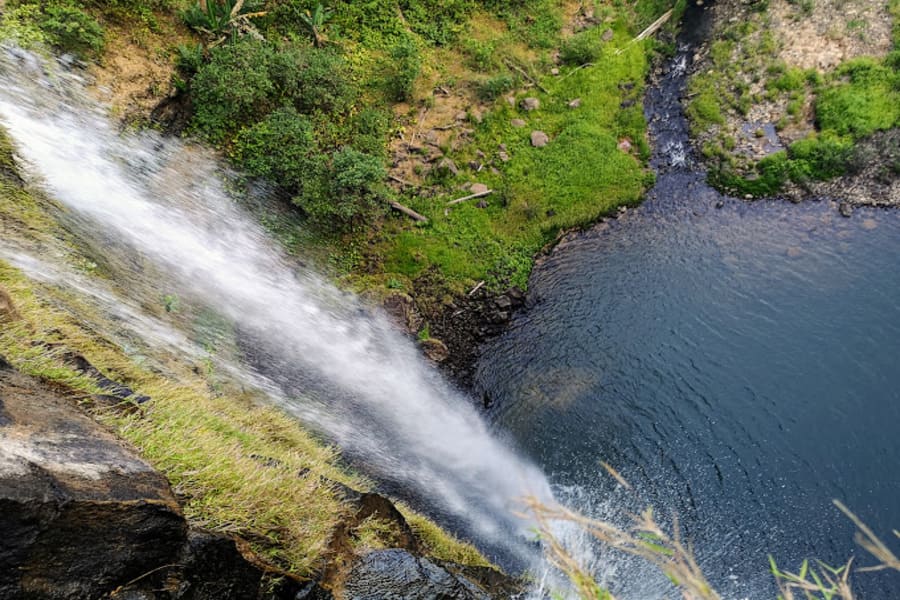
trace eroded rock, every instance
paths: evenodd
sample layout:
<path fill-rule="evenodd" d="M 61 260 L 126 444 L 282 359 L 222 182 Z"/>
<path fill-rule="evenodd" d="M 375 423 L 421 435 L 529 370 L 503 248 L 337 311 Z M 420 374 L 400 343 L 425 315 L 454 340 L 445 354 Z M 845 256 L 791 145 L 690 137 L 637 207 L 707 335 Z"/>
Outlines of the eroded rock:
<path fill-rule="evenodd" d="M 426 558 L 419 558 L 404 550 L 395 549 L 372 551 L 357 561 L 351 569 L 345 585 L 343 599 L 351 600 L 491 600 L 488 595 L 465 577 L 452 573 Z"/>

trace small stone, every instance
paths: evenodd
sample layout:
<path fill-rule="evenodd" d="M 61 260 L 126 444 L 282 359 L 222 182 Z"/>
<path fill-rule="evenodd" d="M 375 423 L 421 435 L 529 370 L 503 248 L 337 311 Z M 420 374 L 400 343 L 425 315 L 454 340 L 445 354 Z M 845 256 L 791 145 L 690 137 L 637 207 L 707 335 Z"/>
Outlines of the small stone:
<path fill-rule="evenodd" d="M 555 76 L 559 75 L 560 72 L 558 68 L 554 67 L 555 68 L 551 68 L 550 73 Z"/>
<path fill-rule="evenodd" d="M 580 98 L 577 98 L 572 100 L 568 103 L 568 107 L 571 108 L 577 108 L 581 106 L 581 102 L 582 102 Z"/>
<path fill-rule="evenodd" d="M 482 159 L 486 158 L 486 154 L 482 151 L 480 150 L 476 150 L 476 155 L 477 157 Z"/>
<path fill-rule="evenodd" d="M 511 125 L 514 127 L 519 128 L 523 127 L 527 124 L 524 120 L 516 118 L 511 120 Z"/>
<path fill-rule="evenodd" d="M 792 246 L 787 249 L 786 253 L 788 257 L 794 258 L 798 257 L 802 255 L 802 251 L 798 246 Z"/>
<path fill-rule="evenodd" d="M 487 192 L 489 190 L 488 186 L 482 183 L 474 183 L 471 185 L 470 192 L 473 194 L 479 194 Z"/>
<path fill-rule="evenodd" d="M 482 199 L 476 205 L 479 209 L 484 209 L 488 207 L 488 203 L 486 200 Z"/>
<path fill-rule="evenodd" d="M 610 29 L 608 29 L 604 31 L 604 32 L 601 36 L 601 40 L 604 42 L 608 42 L 612 40 L 614 36 L 614 32 Z"/>
<path fill-rule="evenodd" d="M 502 310 L 508 309 L 512 306 L 512 302 L 509 297 L 505 295 L 501 295 L 494 299 L 494 303 L 496 307 Z"/>
<path fill-rule="evenodd" d="M 721 209 L 725 206 L 724 201 L 720 200 L 718 200 L 715 204 L 715 208 L 717 209 Z"/>
<path fill-rule="evenodd" d="M 503 162 L 507 162 L 511 159 L 510 158 L 507 152 L 501 151 L 498 154 L 498 158 Z"/>
<path fill-rule="evenodd" d="M 505 152 L 506 150 L 507 152 L 507 147 L 505 143 L 502 143 L 498 144 L 498 149 Z"/>
<path fill-rule="evenodd" d="M 617 147 L 619 150 L 627 153 L 631 151 L 632 147 L 631 141 L 627 138 L 623 138 L 618 142 Z"/>
<path fill-rule="evenodd" d="M 461 112 L 456 113 L 455 118 L 456 121 L 465 121 L 467 118 L 467 113 L 463 111 L 459 111 Z"/>
<path fill-rule="evenodd" d="M 530 136 L 531 142 L 532 147 L 544 147 L 549 142 L 549 138 L 547 134 L 541 131 L 533 131 Z"/>
<path fill-rule="evenodd" d="M 445 157 L 441 159 L 438 163 L 436 167 L 439 171 L 445 171 L 450 173 L 455 176 L 459 174 L 459 170 L 455 163 L 450 159 Z"/>
<path fill-rule="evenodd" d="M 491 173 L 495 175 L 499 175 L 501 174 L 499 170 L 495 167 L 492 166 L 490 169 Z"/>
<path fill-rule="evenodd" d="M 468 167 L 473 171 L 477 172 L 481 170 L 483 166 L 481 162 L 476 160 L 473 160 L 468 162 Z"/>
<path fill-rule="evenodd" d="M 507 102 L 510 106 L 515 107 L 516 101 L 514 96 L 507 96 L 506 99 Z"/>
<path fill-rule="evenodd" d="M 524 111 L 532 111 L 537 110 L 540 106 L 540 102 L 538 98 L 532 97 L 527 97 L 523 99 L 523 100 L 521 105 Z"/>
<path fill-rule="evenodd" d="M 751 194 L 745 194 L 744 197 L 745 200 L 751 200 L 753 199 L 753 195 Z"/>
<path fill-rule="evenodd" d="M 867 230 L 872 230 L 878 227 L 877 223 L 874 219 L 868 218 L 862 221 L 862 227 Z"/>
<path fill-rule="evenodd" d="M 841 202 L 839 205 L 839 213 L 844 217 L 848 218 L 852 216 L 853 212 L 853 207 L 849 203 L 845 202 Z"/>

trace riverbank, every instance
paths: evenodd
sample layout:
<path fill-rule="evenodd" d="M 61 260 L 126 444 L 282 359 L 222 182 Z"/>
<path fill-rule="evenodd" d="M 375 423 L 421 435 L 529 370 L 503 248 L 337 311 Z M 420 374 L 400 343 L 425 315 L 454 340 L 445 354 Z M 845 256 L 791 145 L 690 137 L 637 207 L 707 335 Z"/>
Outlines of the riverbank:
<path fill-rule="evenodd" d="M 900 3 L 893 0 L 875 2 L 816 0 L 803 1 L 771 0 L 744 2 L 727 0 L 713 3 L 708 10 L 712 13 L 711 36 L 697 49 L 685 103 L 694 143 L 710 170 L 710 181 L 722 192 L 745 198 L 780 196 L 795 200 L 829 196 L 845 203 L 847 215 L 851 205 L 900 206 L 900 155 L 897 149 L 900 97 L 896 83 L 900 80 Z"/>

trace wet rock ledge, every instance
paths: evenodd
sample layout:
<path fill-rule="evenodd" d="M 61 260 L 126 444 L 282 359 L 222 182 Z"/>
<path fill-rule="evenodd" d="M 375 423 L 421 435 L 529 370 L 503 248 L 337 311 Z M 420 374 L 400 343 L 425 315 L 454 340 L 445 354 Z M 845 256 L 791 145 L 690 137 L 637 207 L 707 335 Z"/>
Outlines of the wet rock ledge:
<path fill-rule="evenodd" d="M 240 599 L 305 600 L 397 598 L 441 598 L 449 600 L 508 598 L 516 593 L 518 584 L 493 570 L 440 563 L 421 557 L 417 540 L 395 507 L 384 497 L 347 490 L 348 502 L 358 508 L 354 522 L 370 516 L 403 521 L 398 526 L 409 535 L 403 547 L 376 551 L 353 559 L 332 579 L 341 580 L 333 595 L 314 581 L 306 581 L 269 567 L 247 551 L 243 540 L 189 527 L 167 480 L 120 440 L 84 414 L 64 395 L 67 391 L 19 373 L 0 356 L 0 594 L 4 600 L 93 600 L 104 598 L 119 600 L 219 600 Z"/>

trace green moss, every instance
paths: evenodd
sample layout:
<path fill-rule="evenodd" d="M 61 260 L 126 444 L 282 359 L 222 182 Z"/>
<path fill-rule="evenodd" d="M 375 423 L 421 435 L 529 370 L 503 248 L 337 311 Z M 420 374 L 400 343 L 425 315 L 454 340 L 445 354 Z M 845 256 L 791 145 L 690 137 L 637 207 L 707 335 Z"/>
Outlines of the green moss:
<path fill-rule="evenodd" d="M 882 130 L 897 126 L 900 121 L 900 72 L 871 59 L 863 58 L 843 64 L 833 76 L 833 83 L 820 90 L 815 105 L 817 125 L 824 131 L 831 131 L 839 135 L 851 135 L 857 138 Z"/>

